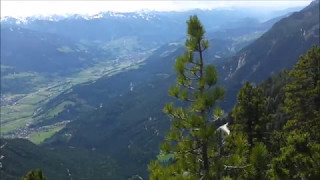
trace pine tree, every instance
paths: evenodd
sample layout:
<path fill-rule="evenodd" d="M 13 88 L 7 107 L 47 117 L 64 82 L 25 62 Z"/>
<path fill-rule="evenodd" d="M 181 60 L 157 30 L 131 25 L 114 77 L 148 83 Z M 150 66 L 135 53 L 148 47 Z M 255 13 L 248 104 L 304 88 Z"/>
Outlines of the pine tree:
<path fill-rule="evenodd" d="M 261 180 L 266 179 L 266 174 L 269 155 L 266 145 L 264 143 L 268 141 L 267 124 L 270 119 L 266 109 L 267 106 L 265 97 L 261 88 L 255 87 L 247 81 L 238 93 L 237 103 L 232 112 L 233 123 L 230 128 L 231 132 L 230 136 L 226 138 L 226 146 L 225 150 L 229 157 L 225 159 L 226 169 L 225 174 L 234 179 L 259 179 Z"/>
<path fill-rule="evenodd" d="M 282 145 L 279 156 L 273 159 L 272 163 L 272 167 L 270 171 L 270 175 L 272 179 L 320 179 L 320 97 L 320 47 L 313 46 L 311 50 L 309 50 L 305 56 L 300 56 L 299 60 L 289 74 L 293 81 L 286 86 L 285 111 L 288 115 L 289 119 L 284 128 Z"/>
<path fill-rule="evenodd" d="M 266 126 L 270 118 L 266 110 L 267 105 L 266 102 L 266 98 L 263 94 L 262 89 L 254 86 L 248 82 L 246 82 L 243 87 L 239 91 L 237 99 L 237 103 L 232 112 L 232 116 L 235 122 L 238 126 L 240 131 L 242 130 L 247 134 L 249 146 L 253 148 L 254 142 L 266 142 L 266 134 L 267 130 Z"/>
<path fill-rule="evenodd" d="M 231 131 L 230 135 L 226 138 L 226 142 L 224 150 L 227 155 L 225 159 L 224 160 L 225 167 L 224 171 L 224 175 L 234 180 L 237 180 L 248 179 L 249 175 L 249 171 L 250 165 L 248 161 L 250 147 L 247 140 L 247 136 L 244 132 L 240 131 L 236 131 L 235 125 L 234 125 L 230 127 Z"/>
<path fill-rule="evenodd" d="M 156 161 L 149 164 L 149 169 L 151 171 L 150 180 L 171 179 L 204 179 L 202 180 L 220 179 L 218 170 L 220 169 L 221 165 L 218 160 L 217 154 L 216 131 L 213 121 L 222 115 L 222 110 L 216 106 L 216 103 L 223 98 L 225 92 L 223 88 L 219 87 L 214 87 L 219 79 L 214 65 L 205 66 L 205 62 L 203 56 L 203 52 L 209 48 L 209 42 L 204 38 L 205 31 L 197 16 L 191 16 L 187 23 L 188 26 L 187 31 L 188 37 L 185 44 L 187 50 L 185 54 L 176 59 L 175 68 L 177 75 L 177 84 L 169 89 L 169 95 L 179 99 L 187 104 L 181 107 L 175 107 L 173 102 L 165 105 L 164 112 L 169 115 L 171 122 L 171 126 L 163 144 L 162 144 L 160 153 L 165 154 L 173 154 L 174 160 L 170 165 L 164 165 Z"/>
<path fill-rule="evenodd" d="M 25 176 L 20 179 L 22 180 L 49 180 L 41 173 L 43 172 L 39 169 L 35 170 L 37 171 L 32 170 L 28 172 Z"/>

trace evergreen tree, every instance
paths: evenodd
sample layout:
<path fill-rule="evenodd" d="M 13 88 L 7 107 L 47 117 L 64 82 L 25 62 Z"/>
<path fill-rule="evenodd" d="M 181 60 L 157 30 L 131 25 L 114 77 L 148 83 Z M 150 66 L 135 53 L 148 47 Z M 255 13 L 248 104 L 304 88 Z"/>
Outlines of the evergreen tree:
<path fill-rule="evenodd" d="M 288 115 L 289 119 L 284 128 L 282 145 L 279 156 L 273 159 L 270 174 L 272 179 L 320 179 L 320 97 L 320 47 L 313 46 L 311 50 L 309 50 L 305 56 L 301 56 L 300 59 L 289 74 L 293 81 L 286 86 L 285 111 Z"/>
<path fill-rule="evenodd" d="M 251 179 L 253 180 L 258 179 L 262 180 L 266 178 L 267 165 L 269 161 L 269 154 L 265 144 L 268 140 L 267 125 L 270 119 L 270 117 L 267 112 L 267 100 L 261 88 L 255 87 L 247 81 L 240 90 L 238 94 L 237 102 L 231 114 L 233 119 L 233 123 L 230 128 L 231 132 L 230 136 L 226 139 L 225 153 L 228 155 L 225 161 L 226 166 L 224 174 L 235 180 L 242 179 Z"/>
<path fill-rule="evenodd" d="M 49 180 L 41 173 L 43 172 L 39 169 L 35 170 L 37 171 L 32 170 L 28 172 L 25 176 L 20 179 L 22 180 Z"/>
<path fill-rule="evenodd" d="M 169 95 L 179 99 L 189 105 L 179 107 L 175 107 L 173 103 L 166 104 L 163 111 L 170 116 L 171 122 L 171 126 L 159 153 L 166 154 L 172 154 L 174 157 L 174 161 L 167 165 L 160 164 L 158 161 L 150 162 L 149 169 L 151 171 L 150 180 L 171 179 L 201 179 L 205 180 L 220 179 L 220 172 L 221 166 L 217 152 L 216 133 L 216 128 L 213 121 L 222 115 L 222 110 L 216 106 L 216 103 L 223 98 L 225 92 L 223 88 L 213 86 L 217 84 L 218 78 L 215 66 L 211 65 L 205 66 L 205 62 L 203 58 L 203 52 L 208 49 L 209 43 L 204 37 L 205 31 L 197 16 L 191 16 L 187 23 L 188 26 L 187 31 L 188 37 L 185 44 L 187 50 L 185 54 L 176 59 L 175 70 L 177 73 L 177 83 L 169 91 Z"/>
<path fill-rule="evenodd" d="M 266 142 L 267 122 L 271 119 L 266 110 L 267 104 L 266 98 L 263 93 L 262 89 L 254 86 L 247 81 L 240 90 L 238 94 L 237 103 L 232 112 L 232 116 L 234 120 L 234 123 L 238 125 L 238 130 L 246 133 L 248 138 L 248 142 L 251 148 L 252 146 L 253 148 L 254 142 Z"/>
<path fill-rule="evenodd" d="M 232 125 L 231 127 L 231 131 L 230 135 L 226 138 L 226 142 L 224 150 L 227 155 L 224 161 L 225 167 L 224 172 L 224 176 L 226 176 L 230 178 L 230 179 L 237 180 L 248 179 L 249 175 L 250 165 L 248 161 L 250 147 L 247 140 L 247 136 L 244 132 L 240 131 L 236 132 L 236 125 Z"/>

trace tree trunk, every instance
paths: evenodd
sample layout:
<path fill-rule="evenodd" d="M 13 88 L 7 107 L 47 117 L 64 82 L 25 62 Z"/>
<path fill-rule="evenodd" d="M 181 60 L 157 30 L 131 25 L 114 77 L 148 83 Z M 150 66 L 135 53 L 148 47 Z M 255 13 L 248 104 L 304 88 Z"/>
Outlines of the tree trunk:
<path fill-rule="evenodd" d="M 253 145 L 253 132 L 252 123 L 252 119 L 249 118 L 247 123 L 248 129 L 248 142 L 251 148 Z"/>
<path fill-rule="evenodd" d="M 204 176 L 203 174 L 204 180 L 208 180 L 209 178 L 209 163 L 208 154 L 207 150 L 208 152 L 207 142 L 205 142 L 202 147 L 202 154 L 203 164 Z"/>

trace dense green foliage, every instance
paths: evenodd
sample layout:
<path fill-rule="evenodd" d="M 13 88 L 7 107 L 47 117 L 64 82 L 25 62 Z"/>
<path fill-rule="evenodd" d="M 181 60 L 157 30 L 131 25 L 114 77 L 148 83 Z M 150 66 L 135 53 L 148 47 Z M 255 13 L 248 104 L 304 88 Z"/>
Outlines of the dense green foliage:
<path fill-rule="evenodd" d="M 304 56 L 300 56 L 300 59 L 290 72 L 285 71 L 267 80 L 258 87 L 246 81 L 238 94 L 237 103 L 228 117 L 231 122 L 231 133 L 219 140 L 214 125 L 208 119 L 207 110 L 213 107 L 217 100 L 221 98 L 224 93 L 221 89 L 215 88 L 211 95 L 206 90 L 217 83 L 217 75 L 214 66 L 208 66 L 202 73 L 201 45 L 207 47 L 206 43 L 200 43 L 202 39 L 197 41 L 198 45 L 193 44 L 191 40 L 198 39 L 192 35 L 203 35 L 204 31 L 197 17 L 191 17 L 188 23 L 188 31 L 189 39 L 185 42 L 188 50 L 185 55 L 178 58 L 175 65 L 175 69 L 178 74 L 177 85 L 170 88 L 169 95 L 178 98 L 183 101 L 191 102 L 191 106 L 174 107 L 173 103 L 168 103 L 163 111 L 171 117 L 171 127 L 161 148 L 160 154 L 173 154 L 173 160 L 164 164 L 158 161 L 152 161 L 148 167 L 151 172 L 150 179 L 253 179 L 320 179 L 320 135 L 319 131 L 320 127 L 320 47 L 314 46 Z M 199 52 L 200 61 L 194 62 L 194 55 L 189 54 L 195 52 Z M 192 86 L 192 77 L 197 81 L 197 86 Z M 212 112 L 219 112 L 213 115 L 221 115 L 221 108 Z M 192 75 L 194 77 L 186 76 L 187 72 Z M 195 66 L 188 66 L 188 62 Z"/>
<path fill-rule="evenodd" d="M 270 116 L 267 112 L 267 98 L 264 96 L 262 88 L 254 86 L 247 81 L 238 93 L 238 100 L 231 114 L 233 122 L 231 126 L 231 134 L 226 139 L 226 145 L 225 152 L 226 156 L 225 161 L 225 175 L 234 179 L 266 179 L 267 164 L 269 156 L 268 150 L 266 146 L 269 136 L 267 129 L 267 124 L 270 120 Z"/>
<path fill-rule="evenodd" d="M 232 112 L 232 119 L 231 134 L 227 137 L 225 151 L 228 156 L 226 159 L 226 165 L 234 165 L 226 174 L 233 179 L 319 179 L 320 175 L 319 173 L 320 153 L 319 145 L 320 139 L 319 134 L 320 112 L 320 47 L 314 46 L 301 58 L 290 72 L 284 71 L 275 76 L 264 81 L 259 87 L 255 87 L 247 82 L 238 94 L 238 101 Z"/>
<path fill-rule="evenodd" d="M 319 169 L 320 157 L 320 139 L 319 135 L 320 121 L 320 85 L 320 47 L 314 46 L 301 58 L 290 72 L 285 71 L 267 80 L 258 87 L 255 87 L 247 82 L 238 93 L 238 101 L 232 112 L 232 117 L 231 134 L 226 139 L 225 152 L 227 156 L 225 163 L 228 165 L 225 172 L 231 179 L 320 179 Z"/>
<path fill-rule="evenodd" d="M 243 88 L 239 90 L 238 96 L 238 100 L 237 104 L 233 110 L 232 115 L 234 119 L 235 123 L 239 125 L 239 130 L 247 132 L 248 136 L 248 142 L 250 146 L 254 146 L 254 141 L 258 142 L 262 142 L 266 136 L 265 137 L 266 129 L 266 125 L 269 120 L 269 118 L 266 113 L 266 98 L 263 94 L 262 88 L 256 88 L 248 82 L 246 82 Z"/>
<path fill-rule="evenodd" d="M 291 72 L 290 70 L 289 76 L 292 77 L 292 81 L 286 87 L 286 94 L 284 110 L 289 117 L 287 123 L 283 128 L 281 145 L 279 154 L 273 159 L 271 173 L 273 179 L 318 179 L 320 176 L 319 167 L 320 159 L 320 135 L 319 131 L 320 127 L 320 48 L 315 46 L 304 56 L 301 56 L 300 59 Z"/>

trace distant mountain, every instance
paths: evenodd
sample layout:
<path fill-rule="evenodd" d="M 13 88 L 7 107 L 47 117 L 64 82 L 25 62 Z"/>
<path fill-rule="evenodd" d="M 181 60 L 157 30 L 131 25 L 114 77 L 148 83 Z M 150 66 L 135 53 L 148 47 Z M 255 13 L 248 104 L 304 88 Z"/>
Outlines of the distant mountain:
<path fill-rule="evenodd" d="M 61 35 L 33 30 L 23 28 L 17 25 L 8 25 L 1 28 L 1 90 L 2 94 L 23 94 L 37 91 L 42 87 L 52 82 L 64 80 L 78 73 L 89 69 L 102 63 L 107 64 L 108 67 L 126 62 L 134 62 L 145 58 L 151 50 L 151 48 L 141 43 L 138 38 L 132 37 L 122 37 L 118 39 L 106 42 L 81 42 Z"/>
<path fill-rule="evenodd" d="M 176 57 L 184 53 L 184 49 L 179 42 L 162 46 L 149 57 L 139 69 L 123 72 L 113 76 L 100 78 L 96 82 L 81 84 L 76 86 L 53 99 L 44 107 L 39 117 L 60 105 L 65 101 L 73 101 L 75 105 L 68 106 L 56 116 L 50 119 L 45 119 L 35 126 L 41 126 L 65 120 L 73 120 L 66 127 L 51 138 L 46 140 L 42 147 L 59 148 L 72 147 L 76 149 L 94 150 L 94 153 L 103 154 L 112 158 L 121 170 L 122 179 L 127 179 L 132 175 L 138 174 L 145 178 L 148 174 L 146 164 L 158 154 L 158 145 L 162 140 L 169 125 L 169 120 L 162 112 L 163 105 L 172 99 L 167 96 L 168 87 L 174 84 L 175 76 L 173 72 L 173 65 Z M 235 97 L 243 81 L 250 80 L 259 83 L 273 72 L 277 72 L 284 68 L 289 68 L 297 61 L 300 54 L 304 54 L 319 37 L 316 32 L 319 28 L 319 23 L 317 6 L 311 6 L 281 20 L 253 43 L 243 41 L 233 53 L 229 53 L 239 38 L 246 38 L 246 27 L 239 33 L 228 28 L 219 30 L 220 37 L 227 36 L 223 39 L 216 37 L 211 42 L 211 46 L 206 55 L 207 62 L 216 64 L 219 74 L 219 83 L 227 88 L 227 97 L 224 103 L 225 109 L 229 109 L 234 105 Z M 247 22 L 255 23 L 255 20 L 247 19 Z M 228 37 L 228 32 L 234 32 Z M 238 52 L 245 45 L 249 45 Z M 230 54 L 235 56 L 228 58 Z"/>
<path fill-rule="evenodd" d="M 108 78 L 102 78 L 92 84 L 85 84 L 74 87 L 72 91 L 59 97 L 48 104 L 48 109 L 56 106 L 66 100 L 71 101 L 75 101 L 80 106 L 68 107 L 68 111 L 62 113 L 54 119 L 44 122 L 56 121 L 73 117 L 70 113 L 77 114 L 77 118 L 64 129 L 50 139 L 46 141 L 46 144 L 53 147 L 60 146 L 72 146 L 86 148 L 94 148 L 115 158 L 117 162 L 127 169 L 127 176 L 135 172 L 143 176 L 146 176 L 145 168 L 150 158 L 154 157 L 158 151 L 157 145 L 161 140 L 167 128 L 169 123 L 166 117 L 162 114 L 161 110 L 165 102 L 172 101 L 167 96 L 167 90 L 169 86 L 173 84 L 175 77 L 172 69 L 175 57 L 182 54 L 185 49 L 172 46 L 164 46 L 157 51 L 150 59 L 145 61 L 146 65 L 137 70 L 130 71 Z M 275 24 L 269 31 L 231 58 L 226 58 L 220 61 L 210 61 L 219 50 L 215 47 L 223 43 L 216 40 L 212 40 L 211 54 L 207 54 L 208 63 L 215 63 L 219 71 L 220 83 L 226 87 L 228 96 L 223 105 L 228 109 L 232 107 L 236 93 L 247 76 L 235 75 L 229 75 L 229 67 L 235 67 L 236 71 L 231 71 L 237 73 L 242 68 L 248 68 L 247 74 L 251 72 L 248 69 L 251 69 L 250 63 L 239 64 L 238 58 L 245 52 L 254 52 L 262 57 L 266 57 L 264 61 L 266 70 L 277 72 L 286 67 L 286 64 L 295 63 L 300 55 L 314 43 L 317 35 L 309 37 L 313 40 L 307 40 L 288 34 L 291 32 L 300 31 L 300 23 L 304 24 L 307 32 L 317 26 L 318 21 L 316 16 L 308 17 L 305 19 L 296 19 L 297 15 L 304 14 L 317 13 L 314 8 L 310 8 L 289 16 Z M 289 43 L 293 45 L 300 45 L 297 51 L 281 51 L 284 45 Z M 258 72 L 251 77 L 255 78 L 257 83 L 268 77 L 271 73 L 259 74 Z M 275 39 L 280 45 L 270 51 L 269 42 Z M 258 63 L 260 59 L 256 56 L 252 56 L 252 64 Z M 278 62 L 274 64 L 273 59 L 276 58 L 281 59 L 285 58 L 286 62 Z M 78 112 L 85 112 L 88 107 L 94 112 L 81 114 L 80 116 Z M 273 33 L 275 38 L 268 39 Z M 271 56 L 265 56 L 267 51 Z M 291 27 L 286 23 L 290 21 Z"/>
<path fill-rule="evenodd" d="M 15 26 L 10 26 L 12 27 L 1 28 L 1 65 L 10 66 L 14 68 L 18 71 L 28 71 L 41 72 L 54 73 L 58 72 L 63 73 L 72 73 L 75 69 L 94 64 L 95 57 L 99 57 L 100 52 L 88 46 L 76 42 L 67 38 L 54 34 L 39 32 Z"/>
<path fill-rule="evenodd" d="M 299 9 L 298 8 L 274 12 L 266 11 L 265 12 L 252 10 L 237 9 L 223 10 L 225 9 L 205 10 L 194 10 L 179 12 L 167 12 L 147 11 L 131 12 L 127 13 L 109 12 L 100 13 L 92 16 L 78 15 L 73 15 L 64 17 L 59 16 L 41 17 L 30 17 L 22 19 L 6 17 L 2 20 L 1 25 L 5 27 L 9 25 L 17 25 L 21 27 L 47 33 L 52 33 L 65 36 L 74 40 L 91 41 L 108 41 L 117 39 L 123 37 L 137 37 L 143 42 L 148 44 L 153 47 L 157 45 L 161 45 L 185 36 L 183 32 L 185 31 L 186 25 L 185 23 L 190 15 L 197 14 L 207 28 L 208 32 L 218 30 L 245 27 L 249 26 L 253 27 L 257 26 L 258 27 L 263 20 L 277 17 Z"/>
<path fill-rule="evenodd" d="M 55 72 L 59 71 L 68 73 L 77 68 L 94 64 L 94 61 L 102 57 L 118 57 L 121 55 L 127 55 L 133 52 L 139 52 L 158 47 L 166 43 L 185 38 L 185 33 L 180 33 L 185 31 L 187 18 L 193 14 L 197 14 L 207 28 L 209 39 L 214 38 L 219 39 L 218 34 L 232 38 L 247 34 L 254 32 L 263 32 L 270 28 L 274 22 L 268 23 L 264 23 L 260 20 L 267 18 L 271 18 L 288 13 L 296 9 L 285 10 L 274 13 L 273 14 L 251 10 L 234 9 L 230 10 L 217 10 L 194 10 L 182 12 L 167 12 L 143 11 L 127 13 L 105 12 L 93 16 L 73 15 L 69 16 L 29 17 L 23 19 L 8 17 L 1 18 L 1 55 L 2 65 L 11 66 L 18 71 Z"/>
<path fill-rule="evenodd" d="M 196 10 L 182 12 L 166 12 L 144 11 L 129 13 L 124 13 L 106 12 L 91 16 L 72 15 L 72 16 L 29 17 L 25 19 L 17 19 L 10 17 L 5 17 L 1 19 L 1 53 L 2 69 L 1 74 L 4 79 L 3 88 L 3 92 L 21 93 L 30 91 L 21 91 L 22 89 L 26 89 L 30 90 L 34 84 L 40 84 L 39 80 L 47 81 L 43 77 L 37 78 L 32 82 L 28 79 L 36 73 L 45 73 L 50 76 L 55 75 L 71 75 L 79 71 L 80 68 L 85 69 L 97 63 L 101 60 L 112 59 L 119 61 L 139 58 L 142 53 L 158 47 L 166 43 L 178 40 L 182 42 L 185 37 L 184 33 L 186 25 L 185 22 L 188 16 L 195 13 L 199 15 L 210 32 L 218 30 L 221 32 L 213 33 L 208 33 L 208 39 L 214 39 L 221 46 L 214 46 L 221 49 L 214 55 L 213 59 L 220 60 L 230 53 L 234 53 L 257 37 L 263 32 L 270 28 L 272 24 L 265 25 L 252 16 L 258 12 L 253 12 L 241 10 L 214 10 L 210 11 Z M 242 39 L 234 40 L 233 38 L 243 36 Z M 26 88 L 13 88 L 17 85 Z M 232 45 L 226 47 L 232 40 Z M 237 11 L 237 16 L 232 14 Z M 250 28 L 246 26 L 250 23 Z M 225 44 L 227 38 L 229 42 Z M 213 36 L 218 34 L 221 36 Z M 30 74 L 22 74 L 26 72 Z"/>
<path fill-rule="evenodd" d="M 246 80 L 256 83 L 258 83 L 275 73 L 280 72 L 282 68 L 290 69 L 297 61 L 302 53 L 303 54 L 315 44 L 320 45 L 319 37 L 320 39 L 319 30 L 319 3 L 313 3 L 299 12 L 294 13 L 288 17 L 286 17 L 274 24 L 272 28 L 251 44 L 243 49 L 230 59 L 228 63 L 219 68 L 220 70 L 220 77 L 224 78 L 223 84 L 225 84 L 229 90 L 235 90 L 235 92 L 228 93 L 230 102 L 229 102 L 231 106 L 235 101 L 235 94 Z"/>

